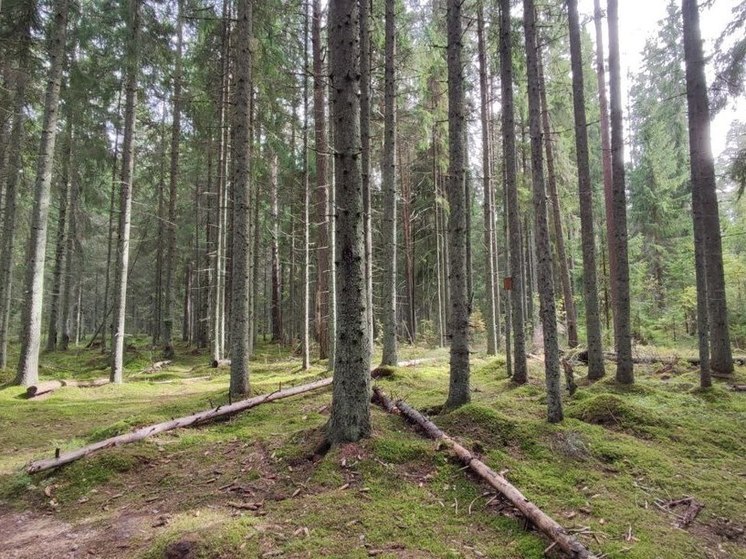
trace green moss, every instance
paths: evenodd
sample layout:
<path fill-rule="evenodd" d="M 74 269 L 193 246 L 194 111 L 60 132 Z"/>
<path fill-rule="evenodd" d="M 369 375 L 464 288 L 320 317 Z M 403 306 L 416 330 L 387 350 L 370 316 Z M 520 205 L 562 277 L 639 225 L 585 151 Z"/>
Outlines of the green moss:
<path fill-rule="evenodd" d="M 610 394 L 603 394 L 579 402 L 569 410 L 568 415 L 588 423 L 615 429 L 625 430 L 635 432 L 645 432 L 646 427 L 657 427 L 664 426 L 668 423 L 654 413 L 616 395 Z"/>
<path fill-rule="evenodd" d="M 438 418 L 438 424 L 453 436 L 467 437 L 481 442 L 485 444 L 494 445 L 496 441 L 503 446 L 517 440 L 519 432 L 516 422 L 512 420 L 503 414 L 483 405 L 473 404 L 468 404 Z"/>

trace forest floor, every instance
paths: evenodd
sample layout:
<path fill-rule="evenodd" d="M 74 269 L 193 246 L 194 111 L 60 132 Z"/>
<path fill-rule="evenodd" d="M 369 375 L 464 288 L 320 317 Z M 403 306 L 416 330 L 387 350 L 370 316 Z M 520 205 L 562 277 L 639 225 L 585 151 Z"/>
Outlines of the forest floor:
<path fill-rule="evenodd" d="M 389 557 L 408 558 L 453 557 L 540 558 L 551 543 L 528 527 L 518 513 L 402 420 L 373 407 L 373 437 L 315 456 L 329 412 L 330 393 L 328 389 L 259 406 L 225 421 L 161 434 L 130 445 L 107 449 L 55 471 L 29 476 L 22 469 L 30 460 L 51 457 L 55 448 L 67 450 L 142 426 L 224 404 L 229 371 L 207 368 L 208 357 L 179 346 L 177 360 L 157 373 L 141 372 L 160 357 L 141 343 L 128 353 L 125 385 L 61 389 L 43 399 L 26 400 L 20 387 L 0 386 L 0 557 L 11 559 L 78 558 Z M 579 391 L 565 399 L 566 420 L 560 425 L 546 424 L 541 362 L 531 362 L 531 383 L 517 387 L 506 378 L 504 360 L 476 353 L 472 362 L 472 404 L 432 418 L 440 427 L 474 451 L 595 552 L 609 558 L 746 558 L 746 394 L 728 391 L 729 381 L 719 381 L 711 391 L 698 390 L 696 369 L 683 364 L 638 366 L 636 386 L 622 390 L 609 379 L 590 385 L 581 378 Z M 419 366 L 396 369 L 392 376 L 375 381 L 386 393 L 426 410 L 444 402 L 448 384 L 448 351 L 402 347 L 400 358 L 433 357 Z M 251 373 L 252 391 L 264 393 L 328 375 L 321 363 L 303 373 L 299 361 L 273 345 L 261 345 L 254 358 Z M 105 359 L 93 349 L 44 354 L 42 378 L 95 378 L 107 375 Z M 674 526 L 685 508 L 665 505 L 689 495 L 705 507 L 686 530 Z M 735 382 L 746 383 L 746 367 L 739 367 Z M 5 371 L 0 383 L 10 381 L 11 371 Z"/>

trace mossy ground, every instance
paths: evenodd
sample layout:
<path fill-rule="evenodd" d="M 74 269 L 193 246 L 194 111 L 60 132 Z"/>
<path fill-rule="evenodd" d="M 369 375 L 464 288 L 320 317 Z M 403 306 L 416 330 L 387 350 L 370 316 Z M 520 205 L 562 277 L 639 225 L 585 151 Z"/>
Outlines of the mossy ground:
<path fill-rule="evenodd" d="M 167 433 L 128 446 L 106 450 L 54 472 L 27 477 L 21 467 L 32 459 L 51 456 L 55 448 L 73 448 L 144 425 L 225 403 L 228 371 L 208 368 L 209 357 L 179 347 L 176 361 L 156 373 L 141 373 L 159 355 L 138 343 L 128 359 L 125 385 L 62 389 L 42 400 L 25 400 L 19 387 L 0 388 L 0 525 L 11 526 L 0 540 L 0 557 L 163 557 L 167 547 L 177 541 L 199 557 L 542 557 L 548 541 L 527 529 L 515 511 L 398 418 L 373 408 L 374 433 L 370 439 L 331 450 L 324 456 L 313 455 L 323 438 L 331 393 L 323 391 L 260 406 L 224 422 Z M 434 418 L 437 424 L 481 455 L 487 464 L 506 475 L 523 493 L 562 524 L 579 532 L 579 538 L 596 552 L 622 558 L 746 557 L 745 526 L 746 394 L 729 392 L 721 381 L 710 391 L 698 390 L 695 369 L 681 366 L 662 376 L 655 365 L 637 367 L 637 385 L 622 389 L 609 380 L 583 385 L 565 404 L 566 418 L 561 425 L 546 424 L 541 363 L 531 362 L 531 383 L 518 387 L 505 378 L 504 359 L 475 354 L 472 363 L 472 404 Z M 443 404 L 448 383 L 447 352 L 403 347 L 401 359 L 428 355 L 436 359 L 396 371 L 375 381 L 389 396 L 402 398 L 422 410 Z M 263 345 L 256 352 L 251 373 L 252 389 L 259 394 L 326 375 L 321 363 L 303 373 L 299 361 L 277 346 Z M 94 350 L 44 354 L 43 378 L 92 378 L 106 375 L 106 361 Z M 688 495 L 706 506 L 688 530 L 674 528 L 676 516 L 661 503 Z M 746 383 L 746 368 L 737 372 L 737 382 Z"/>

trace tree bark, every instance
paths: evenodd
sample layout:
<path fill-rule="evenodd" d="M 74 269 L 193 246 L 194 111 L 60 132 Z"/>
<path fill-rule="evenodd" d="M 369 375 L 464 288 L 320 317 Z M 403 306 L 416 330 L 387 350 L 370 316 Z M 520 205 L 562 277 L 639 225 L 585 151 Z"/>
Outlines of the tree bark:
<path fill-rule="evenodd" d="M 616 346 L 619 357 L 617 362 L 616 381 L 622 384 L 632 384 L 634 380 L 631 347 L 630 298 L 625 182 L 623 125 L 621 90 L 621 77 L 618 23 L 618 0 L 608 0 L 610 92 L 611 116 L 611 136 L 613 191 L 614 246 L 617 262 L 615 281 L 616 285 L 616 296 L 614 318 L 615 326 Z"/>
<path fill-rule="evenodd" d="M 112 366 L 110 379 L 114 383 L 123 383 L 123 367 L 126 303 L 126 296 L 128 275 L 133 176 L 134 170 L 134 142 L 136 121 L 137 87 L 139 63 L 140 16 L 139 12 L 141 0 L 129 0 L 129 38 L 127 46 L 126 66 L 125 121 L 122 148 L 122 162 L 120 192 L 120 209 L 114 289 L 114 322 L 112 346 Z"/>
<path fill-rule="evenodd" d="M 279 211 L 278 188 L 278 156 L 274 152 L 271 157 L 270 166 L 270 176 L 269 180 L 271 204 L 271 216 L 272 220 L 271 229 L 271 267 L 272 271 L 271 300 L 272 332 L 272 341 L 275 343 L 282 343 L 283 335 L 283 331 L 281 301 L 282 296 L 279 251 Z M 258 206 L 258 199 L 254 204 Z"/>
<path fill-rule="evenodd" d="M 177 42 L 175 56 L 175 67 L 173 81 L 173 117 L 171 131 L 171 145 L 169 179 L 169 189 L 168 220 L 166 224 L 166 234 L 167 238 L 165 260 L 164 264 L 165 274 L 163 320 L 163 354 L 165 358 L 172 359 L 175 355 L 173 344 L 175 288 L 176 265 L 176 202 L 178 194 L 181 126 L 182 96 L 182 73 L 183 27 L 183 0 L 178 0 L 177 25 Z"/>
<path fill-rule="evenodd" d="M 360 73 L 361 91 L 360 98 L 362 181 L 363 198 L 365 259 L 365 286 L 369 344 L 369 350 L 372 354 L 375 339 L 373 294 L 373 260 L 372 237 L 372 213 L 370 179 L 370 135 L 371 69 L 371 46 L 369 21 L 370 11 L 370 0 L 360 0 Z"/>
<path fill-rule="evenodd" d="M 61 305 L 61 317 L 62 333 L 60 341 L 60 349 L 66 351 L 69 347 L 74 320 L 74 287 L 80 280 L 81 269 L 74 265 L 76 256 L 81 257 L 82 255 L 78 253 L 79 244 L 78 233 L 78 216 L 80 201 L 80 186 L 73 173 L 70 184 L 70 206 L 68 211 L 67 228 L 65 248 L 65 256 L 66 268 L 64 278 Z"/>
<path fill-rule="evenodd" d="M 544 346 L 544 359 L 547 395 L 548 421 L 554 423 L 563 420 L 561 396 L 559 354 L 552 268 L 552 258 L 548 227 L 546 195 L 543 171 L 542 150 L 541 105 L 538 38 L 536 30 L 536 14 L 533 0 L 524 0 L 524 27 L 527 62 L 527 74 L 532 163 L 533 200 L 535 224 L 536 276 L 537 277 Z"/>
<path fill-rule="evenodd" d="M 552 141 L 546 90 L 546 85 L 541 48 L 537 47 L 538 68 L 541 105 L 541 117 L 543 132 L 544 147 L 546 156 L 547 183 L 551 205 L 551 219 L 554 230 L 558 269 L 563 297 L 563 303 L 566 317 L 568 346 L 573 348 L 578 346 L 577 312 L 573 297 L 573 293 L 565 246 L 560 205 L 554 159 L 554 149 Z"/>
<path fill-rule="evenodd" d="M 575 123 L 575 135 L 579 196 L 581 219 L 581 230 L 583 258 L 583 284 L 584 294 L 587 344 L 589 357 L 588 362 L 588 379 L 595 380 L 602 378 L 605 373 L 604 369 L 600 314 L 598 300 L 594 226 L 593 217 L 593 199 L 588 150 L 587 125 L 585 109 L 584 83 L 579 19 L 576 0 L 567 0 L 569 19 L 569 27 L 573 88 L 573 103 Z"/>
<path fill-rule="evenodd" d="M 331 0 L 329 11 L 329 39 L 331 62 L 332 111 L 336 200 L 336 276 L 338 293 L 337 306 L 338 324 L 334 373 L 334 387 L 330 418 L 327 427 L 327 440 L 333 444 L 357 440 L 370 435 L 370 352 L 365 285 L 363 189 L 360 150 L 360 41 L 359 0 Z"/>
<path fill-rule="evenodd" d="M 313 66 L 313 104 L 315 143 L 316 173 L 315 203 L 316 209 L 316 283 L 315 323 L 316 337 L 319 344 L 319 359 L 329 358 L 329 285 L 330 263 L 329 237 L 328 178 L 328 148 L 325 107 L 325 91 L 327 87 L 324 72 L 321 32 L 322 9 L 320 0 L 314 0 L 313 5 L 312 32 Z"/>
<path fill-rule="evenodd" d="M 381 227 L 383 238 L 382 256 L 383 260 L 382 305 L 383 347 L 381 365 L 393 366 L 397 364 L 397 336 L 396 293 L 397 289 L 396 212 L 396 102 L 395 61 L 396 44 L 395 25 L 395 0 L 385 0 L 385 59 L 384 82 L 384 138 L 382 172 L 383 216 Z"/>
<path fill-rule="evenodd" d="M 25 135 L 26 105 L 26 95 L 32 60 L 32 24 L 36 17 L 36 2 L 28 2 L 22 16 L 23 20 L 18 27 L 23 30 L 19 40 L 18 61 L 18 69 L 12 109 L 13 113 L 10 136 L 8 144 L 8 154 L 5 177 L 2 241 L 0 247 L 0 370 L 7 367 L 7 348 L 8 344 L 14 257 L 18 185 L 23 165 L 22 159 Z"/>
<path fill-rule="evenodd" d="M 487 355 L 495 355 L 498 347 L 496 328 L 496 301 L 497 295 L 494 265 L 495 261 L 493 237 L 495 221 L 494 217 L 493 190 L 491 176 L 489 114 L 489 105 L 487 78 L 487 64 L 484 34 L 484 17 L 482 5 L 480 4 L 478 14 L 477 29 L 480 84 L 480 105 L 482 133 L 482 153 L 484 240 L 485 261 L 484 266 L 485 288 L 487 298 L 486 305 L 487 311 L 485 315 L 487 326 Z"/>
<path fill-rule="evenodd" d="M 54 5 L 49 51 L 49 67 L 42 129 L 37 161 L 36 177 L 24 287 L 25 294 L 22 311 L 21 334 L 21 347 L 16 379 L 16 383 L 25 386 L 35 383 L 38 379 L 38 367 L 41 338 L 41 320 L 45 261 L 50 193 L 57 127 L 60 91 L 65 53 L 68 11 L 68 0 L 57 0 Z"/>
<path fill-rule="evenodd" d="M 462 57 L 462 0 L 447 0 L 447 36 L 448 98 L 449 170 L 447 193 L 450 210 L 448 225 L 450 299 L 450 371 L 449 390 L 446 407 L 457 407 L 470 402 L 470 365 L 469 361 L 470 305 L 467 281 L 467 237 L 469 233 L 467 226 L 466 211 L 464 150 L 465 146 L 464 73 Z"/>
<path fill-rule="evenodd" d="M 513 93 L 512 40 L 510 9 L 511 0 L 500 0 L 500 53 L 502 112 L 502 127 L 505 174 L 505 184 L 508 220 L 508 231 L 510 251 L 509 262 L 511 282 L 510 298 L 511 302 L 511 329 L 513 341 L 513 381 L 520 384 L 527 383 L 528 377 L 526 356 L 524 316 L 522 296 L 523 282 L 521 251 L 520 216 L 518 204 L 516 166 L 515 127 Z"/>
<path fill-rule="evenodd" d="M 615 228 L 615 222 L 613 216 L 613 181 L 608 101 L 607 96 L 604 57 L 604 48 L 602 24 L 602 14 L 599 0 L 594 0 L 594 15 L 596 46 L 596 61 L 599 103 L 603 175 L 605 210 L 606 235 L 609 272 L 609 285 L 611 309 L 615 308 L 617 296 L 616 291 L 617 258 L 614 243 L 616 237 Z"/>
<path fill-rule="evenodd" d="M 249 318 L 249 296 L 251 272 L 251 240 L 250 236 L 251 218 L 249 203 L 251 194 L 250 175 L 250 154 L 251 132 L 250 106 L 252 91 L 251 63 L 253 55 L 251 48 L 252 34 L 252 0 L 239 0 L 237 4 L 236 51 L 233 104 L 234 108 L 233 123 L 234 137 L 233 154 L 235 169 L 233 185 L 233 226 L 230 329 L 231 369 L 230 382 L 230 393 L 236 395 L 249 394 L 249 368 L 251 325 Z"/>
<path fill-rule="evenodd" d="M 689 127 L 690 161 L 695 225 L 695 243 L 697 231 L 703 236 L 705 281 L 698 281 L 698 302 L 704 295 L 699 288 L 706 284 L 706 296 L 709 322 L 710 366 L 713 372 L 720 375 L 731 375 L 734 371 L 729 332 L 718 203 L 710 135 L 710 115 L 705 72 L 705 62 L 701 41 L 698 4 L 696 0 L 682 0 L 682 4 Z"/>
<path fill-rule="evenodd" d="M 72 114 L 69 114 L 67 120 L 64 156 L 61 176 L 59 182 L 59 206 L 57 224 L 56 242 L 52 289 L 49 307 L 49 319 L 46 351 L 51 352 L 57 348 L 60 318 L 60 303 L 63 275 L 65 266 L 66 238 L 66 224 L 69 201 L 73 135 Z"/>

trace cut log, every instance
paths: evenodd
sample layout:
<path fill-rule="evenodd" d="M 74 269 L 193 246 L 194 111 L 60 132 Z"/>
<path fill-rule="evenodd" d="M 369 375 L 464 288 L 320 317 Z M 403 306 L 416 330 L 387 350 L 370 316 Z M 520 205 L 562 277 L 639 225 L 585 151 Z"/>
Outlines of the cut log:
<path fill-rule="evenodd" d="M 540 531 L 550 538 L 557 546 L 574 559 L 593 559 L 597 558 L 591 552 L 554 520 L 526 498 L 521 492 L 502 476 L 490 468 L 469 451 L 446 434 L 419 412 L 401 400 L 397 400 L 394 405 L 380 390 L 374 390 L 376 402 L 388 410 L 390 406 L 395 406 L 403 416 L 418 426 L 431 438 L 450 448 L 459 459 L 483 480 L 505 497 Z"/>
<path fill-rule="evenodd" d="M 44 381 L 28 387 L 26 393 L 27 398 L 32 398 L 47 394 L 63 387 L 77 387 L 82 388 L 102 386 L 109 383 L 109 378 L 102 378 L 88 381 L 66 380 L 58 380 Z"/>
<path fill-rule="evenodd" d="M 730 385 L 730 390 L 738 392 L 742 392 L 746 391 L 746 384 L 733 384 L 735 385 Z"/>
<path fill-rule="evenodd" d="M 232 364 L 230 359 L 221 359 L 219 360 L 213 360 L 211 363 L 211 367 L 214 368 L 224 367 L 228 367 Z"/>
<path fill-rule="evenodd" d="M 261 404 L 304 393 L 332 385 L 332 378 L 326 378 L 321 380 L 255 397 L 176 419 L 140 428 L 132 432 L 109 438 L 82 448 L 62 454 L 55 458 L 36 461 L 29 464 L 26 469 L 27 473 L 32 474 L 65 465 L 97 451 L 108 448 L 137 441 L 165 431 L 202 424 L 216 419 L 230 416 L 249 409 Z"/>

